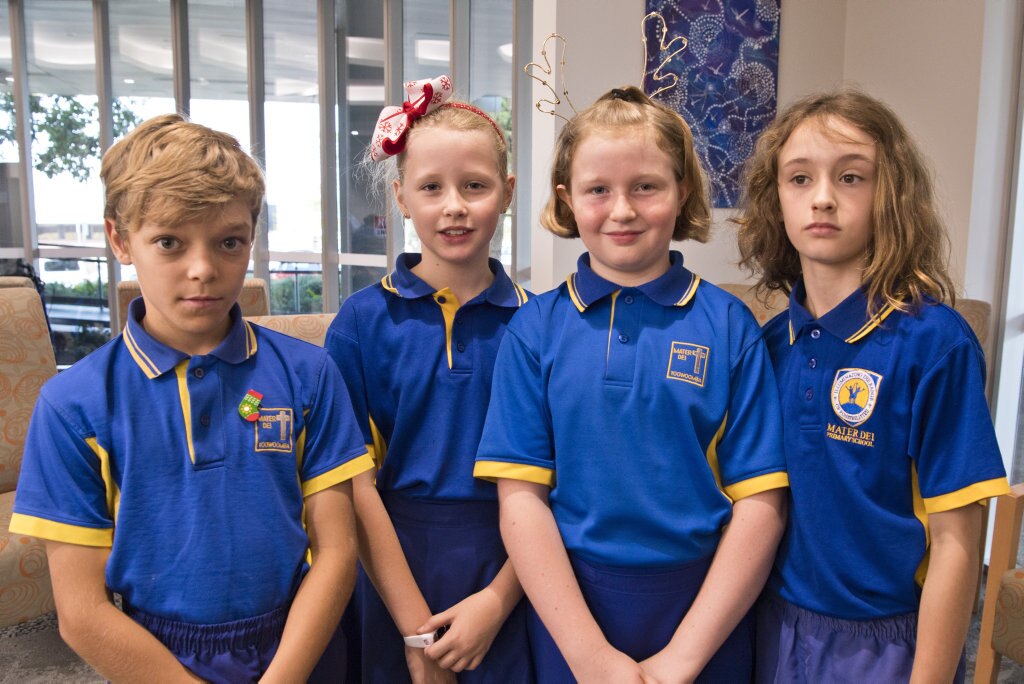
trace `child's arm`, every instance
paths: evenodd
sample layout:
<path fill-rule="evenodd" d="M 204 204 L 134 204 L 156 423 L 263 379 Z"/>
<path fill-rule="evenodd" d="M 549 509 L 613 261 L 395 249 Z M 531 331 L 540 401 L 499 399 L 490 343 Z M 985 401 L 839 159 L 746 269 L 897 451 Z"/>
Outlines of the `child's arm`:
<path fill-rule="evenodd" d="M 638 664 L 608 643 L 585 603 L 548 502 L 548 486 L 519 480 L 498 479 L 498 489 L 502 537 L 523 587 L 577 680 L 584 682 L 642 682 L 646 679 Z"/>
<path fill-rule="evenodd" d="M 426 655 L 436 661 L 440 666 L 455 672 L 476 669 L 490 648 L 499 630 L 522 597 L 523 592 L 510 561 L 506 560 L 499 572 L 487 587 L 469 596 L 450 608 L 435 615 L 417 630 L 418 634 L 431 632 L 444 625 L 451 625 L 443 639 L 426 649 Z"/>
<path fill-rule="evenodd" d="M 173 654 L 148 631 L 114 606 L 105 585 L 105 570 L 110 548 L 46 541 L 47 556 L 58 616 L 61 636 L 70 647 L 101 675 L 111 681 L 145 681 L 153 684 L 165 682 L 195 682 L 201 680 L 180 664 Z"/>
<path fill-rule="evenodd" d="M 708 573 L 694 602 L 667 646 L 663 650 L 641 663 L 645 672 L 660 682 L 693 682 L 758 597 L 769 574 L 785 525 L 786 488 L 764 491 L 739 500 L 734 504 L 732 518 L 723 535 Z"/>
<path fill-rule="evenodd" d="M 312 558 L 310 568 L 300 585 L 289 611 L 279 647 L 261 682 L 281 682 L 306 681 L 336 629 L 354 586 L 356 553 L 355 528 L 351 485 L 347 480 L 305 498 L 307 528 Z"/>
<path fill-rule="evenodd" d="M 919 610 L 916 652 L 910 681 L 914 684 L 926 682 L 953 681 L 968 630 L 979 566 L 978 550 L 983 518 L 981 505 L 969 504 L 960 508 L 928 515 L 928 521 L 931 537 L 930 559 Z"/>
<path fill-rule="evenodd" d="M 372 469 L 354 477 L 353 482 L 359 544 L 359 557 L 368 576 L 377 590 L 402 636 L 418 634 L 418 628 L 431 618 L 430 610 L 413 576 L 392 523 L 374 483 L 376 472 Z M 454 674 L 444 670 L 424 653 L 424 649 L 406 646 L 405 652 L 412 682 L 455 682 Z"/>

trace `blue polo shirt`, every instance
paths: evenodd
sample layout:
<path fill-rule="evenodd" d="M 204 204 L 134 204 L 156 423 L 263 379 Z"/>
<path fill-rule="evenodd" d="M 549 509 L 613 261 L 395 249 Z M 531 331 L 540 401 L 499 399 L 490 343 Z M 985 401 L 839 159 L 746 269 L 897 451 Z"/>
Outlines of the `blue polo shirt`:
<path fill-rule="evenodd" d="M 328 331 L 324 345 L 341 370 L 367 444 L 378 465 L 377 482 L 379 489 L 419 499 L 460 501 L 497 499 L 494 486 L 473 478 L 472 471 L 490 393 L 495 356 L 509 320 L 529 294 L 510 280 L 498 260 L 489 260 L 494 282 L 474 299 L 461 304 L 447 287 L 438 291 L 410 271 L 421 259 L 420 254 L 401 254 L 393 273 L 346 299 Z"/>
<path fill-rule="evenodd" d="M 859 290 L 817 320 L 802 306 L 806 294 L 801 281 L 792 291 L 789 308 L 766 324 L 766 340 L 779 381 L 792 497 L 788 526 L 770 584 L 784 599 L 808 610 L 843 619 L 873 619 L 916 611 L 928 561 L 928 515 L 961 507 L 1009 491 L 984 393 L 984 355 L 967 323 L 949 306 L 928 302 L 911 314 L 886 305 L 873 319 L 867 316 L 865 291 Z"/>
<path fill-rule="evenodd" d="M 11 522 L 11 531 L 56 541 L 112 549 L 106 567 L 106 584 L 140 611 L 173 620 L 206 625 L 257 616 L 290 602 L 305 572 L 308 539 L 303 523 L 304 499 L 372 467 L 336 368 L 322 349 L 243 321 L 237 304 L 231 311 L 231 328 L 223 342 L 208 354 L 190 357 L 151 338 L 140 323 L 146 311 L 142 299 L 134 300 L 125 332 L 48 382 L 42 390 L 30 424 Z M 250 389 L 262 394 L 258 420 L 251 423 L 239 414 L 239 404 Z"/>
<path fill-rule="evenodd" d="M 593 562 L 626 567 L 671 566 L 712 555 L 736 500 L 787 484 L 781 441 L 780 415 L 773 374 L 757 322 L 740 300 L 705 282 L 684 267 L 681 254 L 672 251 L 670 268 L 663 276 L 638 287 L 622 287 L 593 273 L 587 253 L 580 258 L 577 271 L 561 287 L 530 300 L 511 321 L 496 364 L 493 393 L 474 472 L 480 477 L 518 479 L 552 486 L 549 502 L 567 550 Z"/>

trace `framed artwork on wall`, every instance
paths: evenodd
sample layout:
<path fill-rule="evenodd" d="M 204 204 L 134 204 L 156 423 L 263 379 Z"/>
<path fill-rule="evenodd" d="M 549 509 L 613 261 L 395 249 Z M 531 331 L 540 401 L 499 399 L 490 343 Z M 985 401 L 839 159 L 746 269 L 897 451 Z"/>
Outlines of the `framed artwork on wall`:
<path fill-rule="evenodd" d="M 693 131 L 696 150 L 709 177 L 713 207 L 735 207 L 738 202 L 743 164 L 750 155 L 757 137 L 776 114 L 780 5 L 780 0 L 645 0 L 647 13 L 643 26 L 646 47 L 644 85 L 646 91 L 682 115 Z"/>

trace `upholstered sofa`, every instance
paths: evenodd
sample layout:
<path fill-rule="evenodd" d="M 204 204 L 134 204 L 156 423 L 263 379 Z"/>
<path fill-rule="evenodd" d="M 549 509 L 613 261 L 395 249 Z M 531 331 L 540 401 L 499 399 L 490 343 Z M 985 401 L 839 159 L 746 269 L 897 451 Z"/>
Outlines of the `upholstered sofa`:
<path fill-rule="evenodd" d="M 43 541 L 33 537 L 10 533 L 8 529 L 29 420 L 40 389 L 44 382 L 56 373 L 56 367 L 40 296 L 29 279 L 6 277 L 0 281 L 0 628 L 30 620 L 53 610 L 54 604 Z"/>

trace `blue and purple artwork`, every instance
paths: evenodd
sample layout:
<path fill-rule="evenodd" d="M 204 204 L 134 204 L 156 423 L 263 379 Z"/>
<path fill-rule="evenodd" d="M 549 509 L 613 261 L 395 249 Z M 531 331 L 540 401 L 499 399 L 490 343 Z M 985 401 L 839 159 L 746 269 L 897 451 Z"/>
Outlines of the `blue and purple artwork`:
<path fill-rule="evenodd" d="M 644 89 L 682 115 L 693 131 L 696 149 L 710 180 L 712 201 L 714 207 L 735 207 L 739 199 L 742 166 L 752 152 L 757 137 L 776 114 L 780 0 L 646 0 L 647 15 L 643 27 L 646 47 Z"/>

